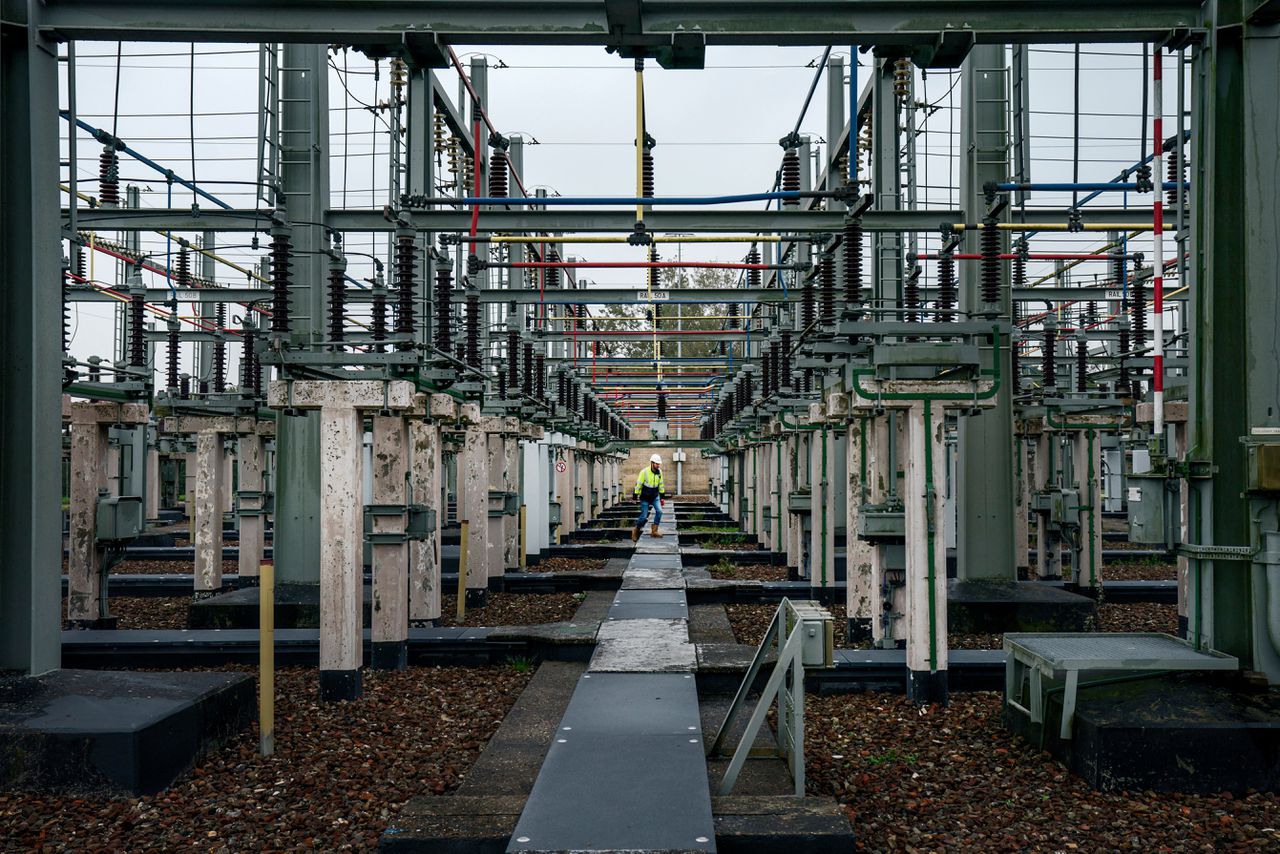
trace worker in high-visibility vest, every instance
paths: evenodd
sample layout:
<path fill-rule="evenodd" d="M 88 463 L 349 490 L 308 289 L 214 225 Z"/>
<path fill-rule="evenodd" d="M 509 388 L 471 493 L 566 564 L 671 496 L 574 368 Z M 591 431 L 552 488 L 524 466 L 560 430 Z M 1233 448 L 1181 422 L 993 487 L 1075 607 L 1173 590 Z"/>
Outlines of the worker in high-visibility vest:
<path fill-rule="evenodd" d="M 665 490 L 661 467 L 661 455 L 655 454 L 650 457 L 650 465 L 640 471 L 635 486 L 634 494 L 640 501 L 640 511 L 631 534 L 633 542 L 638 541 L 651 508 L 655 513 L 650 536 L 661 537 L 659 527 L 662 517 L 662 510 L 665 494 Z"/>

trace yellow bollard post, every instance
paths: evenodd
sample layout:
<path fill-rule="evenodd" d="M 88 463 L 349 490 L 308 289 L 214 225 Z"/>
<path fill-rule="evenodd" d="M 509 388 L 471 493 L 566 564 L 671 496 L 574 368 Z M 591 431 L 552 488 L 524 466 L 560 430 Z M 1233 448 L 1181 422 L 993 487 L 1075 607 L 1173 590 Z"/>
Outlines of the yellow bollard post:
<path fill-rule="evenodd" d="M 458 579 L 456 617 L 460 625 L 465 617 L 465 600 L 467 584 L 468 543 L 469 535 L 469 523 L 466 519 L 461 522 L 461 542 Z"/>
<path fill-rule="evenodd" d="M 519 508 L 518 513 L 518 533 L 519 569 L 524 570 L 527 566 L 526 543 L 526 506 L 522 504 Z"/>
<path fill-rule="evenodd" d="M 260 595 L 259 684 L 260 753 L 264 758 L 274 754 L 274 563 L 262 563 L 260 567 L 259 587 Z"/>

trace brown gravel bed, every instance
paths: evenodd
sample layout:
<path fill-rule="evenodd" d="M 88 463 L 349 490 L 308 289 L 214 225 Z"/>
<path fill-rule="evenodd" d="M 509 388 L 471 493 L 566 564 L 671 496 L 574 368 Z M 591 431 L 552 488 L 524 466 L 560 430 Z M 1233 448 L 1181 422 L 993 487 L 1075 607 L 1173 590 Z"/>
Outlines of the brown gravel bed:
<path fill-rule="evenodd" d="M 314 668 L 289 668 L 277 672 L 276 755 L 266 760 L 257 756 L 257 724 L 210 755 L 163 794 L 145 797 L 51 796 L 0 792 L 0 848 L 4 850 L 150 852 L 185 851 L 375 851 L 380 834 L 412 796 L 442 794 L 457 787 L 532 675 L 509 666 L 486 667 L 414 668 L 398 672 L 363 671 L 365 697 L 354 703 L 318 704 L 318 674 Z"/>
<path fill-rule="evenodd" d="M 607 558 L 572 558 L 556 556 L 544 559 L 535 566 L 528 569 L 532 572 L 583 572 L 598 571 L 604 569 L 607 563 Z"/>
<path fill-rule="evenodd" d="M 948 649 L 986 650 L 1003 648 L 1003 635 L 999 633 L 980 633 L 974 634 L 948 633 Z"/>
<path fill-rule="evenodd" d="M 1137 561 L 1124 563 L 1108 563 L 1102 569 L 1101 574 L 1104 581 L 1109 580 L 1175 580 L 1177 576 L 1177 564 L 1173 562 L 1161 562 Z"/>
<path fill-rule="evenodd" d="M 849 814 L 860 850 L 907 852 L 962 851 L 1003 852 L 1070 852 L 1275 851 L 1280 844 L 1280 797 L 1270 794 L 1195 796 L 1142 792 L 1098 793 L 1046 754 L 1035 751 L 1007 731 L 1001 721 L 1002 696 L 996 692 L 952 694 L 950 707 L 918 709 L 902 696 L 881 694 L 806 696 L 806 771 L 809 793 L 839 798 Z"/>
<path fill-rule="evenodd" d="M 191 596 L 177 597 L 110 597 L 109 602 L 109 613 L 119 618 L 118 629 L 143 629 L 162 630 L 185 629 L 187 625 L 188 608 L 191 602 Z"/>
<path fill-rule="evenodd" d="M 1097 630 L 1104 632 L 1160 632 L 1170 634 L 1177 634 L 1177 608 L 1176 604 L 1150 603 L 1104 603 L 1099 606 L 1097 613 Z"/>
<path fill-rule="evenodd" d="M 1103 550 L 1109 550 L 1132 551 L 1146 551 L 1159 549 L 1162 547 L 1156 545 L 1140 543 L 1134 543 L 1127 540 L 1121 540 L 1108 538 L 1103 540 Z"/>
<path fill-rule="evenodd" d="M 442 621 L 445 626 L 489 627 L 496 626 L 522 626 L 571 620 L 581 600 L 571 593 L 553 593 L 545 594 L 489 592 L 488 603 L 484 608 L 468 608 L 464 621 L 460 623 L 456 620 L 457 595 L 443 595 L 442 600 Z"/>
<path fill-rule="evenodd" d="M 738 643 L 758 646 L 777 609 L 777 605 L 761 604 L 727 604 L 725 608 Z M 846 608 L 844 604 L 835 604 L 829 608 L 833 615 L 834 643 L 836 648 L 846 647 L 847 637 Z"/>
<path fill-rule="evenodd" d="M 710 496 L 705 494 L 684 494 L 682 495 L 671 496 L 666 499 L 678 503 L 711 503 Z"/>
<path fill-rule="evenodd" d="M 707 568 L 713 579 L 726 580 L 787 581 L 788 573 L 786 566 L 776 566 L 765 564 L 740 564 L 724 562 L 720 564 L 712 565 Z"/>

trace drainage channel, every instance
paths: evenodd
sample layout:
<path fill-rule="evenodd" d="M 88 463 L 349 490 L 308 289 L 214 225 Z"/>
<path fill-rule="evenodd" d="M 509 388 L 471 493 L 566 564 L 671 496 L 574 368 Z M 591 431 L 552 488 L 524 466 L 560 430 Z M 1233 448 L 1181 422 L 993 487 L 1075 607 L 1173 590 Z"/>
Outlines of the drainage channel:
<path fill-rule="evenodd" d="M 694 671 L 697 661 L 688 628 L 688 611 L 673 508 L 659 528 L 662 538 L 643 537 L 623 576 L 622 585 L 597 636 L 596 648 L 586 672 L 581 675 L 509 843 L 508 852 L 593 851 L 715 851 L 715 838 Z"/>

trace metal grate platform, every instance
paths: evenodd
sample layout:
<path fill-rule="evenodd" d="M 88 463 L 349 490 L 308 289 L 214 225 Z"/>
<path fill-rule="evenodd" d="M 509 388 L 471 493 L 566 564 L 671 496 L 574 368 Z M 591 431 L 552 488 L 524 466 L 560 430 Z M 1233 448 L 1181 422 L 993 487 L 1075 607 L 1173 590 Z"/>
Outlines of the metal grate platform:
<path fill-rule="evenodd" d="M 1008 655 L 1006 663 L 1006 704 L 1027 714 L 1033 723 L 1043 724 L 1046 692 L 1045 680 L 1063 680 L 1063 710 L 1060 732 L 1061 739 L 1070 739 L 1079 683 L 1079 674 L 1083 671 L 1129 672 L 1135 674 L 1166 671 L 1202 671 L 1235 670 L 1240 666 L 1236 658 L 1219 652 L 1197 650 L 1178 638 L 1160 633 L 1011 633 L 1004 636 L 1004 648 Z M 1022 699 L 1024 682 L 1029 683 L 1029 700 L 1024 706 Z"/>

